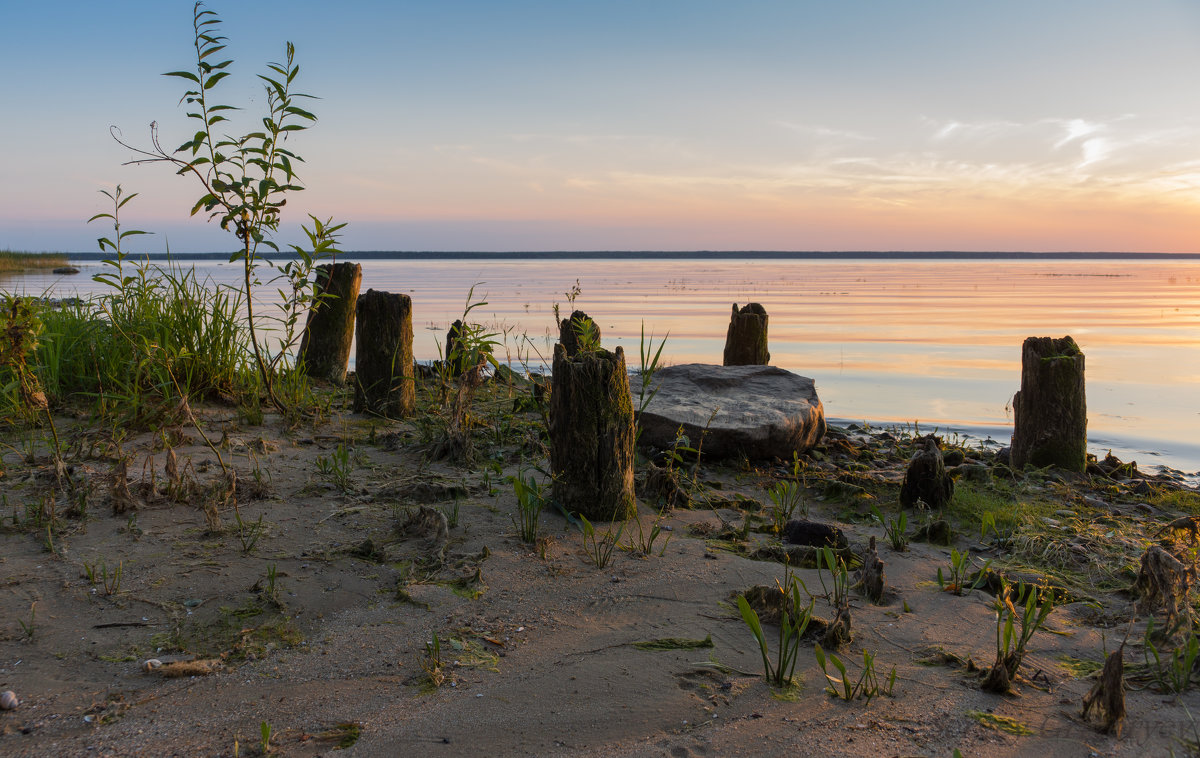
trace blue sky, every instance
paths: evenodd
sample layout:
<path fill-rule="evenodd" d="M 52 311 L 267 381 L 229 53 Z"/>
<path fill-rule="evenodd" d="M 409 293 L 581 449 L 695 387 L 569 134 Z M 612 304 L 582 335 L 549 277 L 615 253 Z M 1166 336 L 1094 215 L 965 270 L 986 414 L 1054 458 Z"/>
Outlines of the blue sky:
<path fill-rule="evenodd" d="M 280 243 L 299 241 L 297 225 L 308 212 L 349 222 L 344 243 L 348 249 L 454 250 L 597 249 L 1196 250 L 1200 184 L 1200 4 L 1185 2 L 708 2 L 352 2 L 338 8 L 303 1 L 208 4 L 223 20 L 235 73 L 217 92 L 254 115 L 264 100 L 254 76 L 292 40 L 319 123 L 291 146 L 308 161 L 300 175 L 309 189 L 290 202 Z M 110 124 L 136 145 L 147 142 L 149 122 L 158 121 L 166 145 L 182 143 L 192 131 L 178 104 L 181 83 L 159 74 L 191 67 L 191 2 L 151 2 L 8 4 L 0 28 L 1 118 L 0 249 L 92 250 L 103 229 L 84 220 L 105 208 L 99 191 L 117 185 L 142 194 L 127 207 L 126 225 L 158 232 L 140 245 L 182 251 L 230 249 L 232 237 L 188 214 L 198 189 L 163 166 L 122 166 L 130 155 L 109 137 Z"/>

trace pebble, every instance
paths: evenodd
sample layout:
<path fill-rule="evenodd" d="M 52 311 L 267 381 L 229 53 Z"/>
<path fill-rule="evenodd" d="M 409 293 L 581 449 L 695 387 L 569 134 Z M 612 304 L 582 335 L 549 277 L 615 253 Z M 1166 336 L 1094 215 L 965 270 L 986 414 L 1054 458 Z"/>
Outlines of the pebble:
<path fill-rule="evenodd" d="M 142 665 L 142 669 L 147 672 L 151 672 L 162 667 L 162 661 L 158 659 L 153 658 L 145 661 Z"/>
<path fill-rule="evenodd" d="M 0 693 L 0 710 L 15 710 L 19 705 L 19 701 L 15 693 L 11 690 L 6 690 Z"/>

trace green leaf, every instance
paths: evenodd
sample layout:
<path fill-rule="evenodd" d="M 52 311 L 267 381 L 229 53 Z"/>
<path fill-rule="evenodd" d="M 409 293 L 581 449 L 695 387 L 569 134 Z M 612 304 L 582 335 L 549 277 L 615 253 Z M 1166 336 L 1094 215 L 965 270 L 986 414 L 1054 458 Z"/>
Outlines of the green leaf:
<path fill-rule="evenodd" d="M 208 78 L 203 85 L 203 89 L 206 91 L 212 88 L 224 78 L 230 75 L 229 72 L 221 71 Z"/>
<path fill-rule="evenodd" d="M 295 106 L 289 106 L 285 109 L 285 113 L 302 117 L 313 121 L 317 120 L 316 116 L 312 113 Z"/>
<path fill-rule="evenodd" d="M 198 84 L 200 83 L 198 77 L 193 73 L 185 71 L 175 71 L 162 74 L 164 76 L 184 78 Z"/>
<path fill-rule="evenodd" d="M 763 636 L 761 624 L 758 615 L 750 605 L 744 596 L 739 594 L 737 597 L 737 603 L 741 616 L 754 635 L 761 640 Z"/>
<path fill-rule="evenodd" d="M 203 52 L 199 55 L 199 59 L 202 60 L 225 49 L 227 45 L 219 44 L 210 46 L 206 46 Z M 227 65 L 231 62 L 227 61 L 220 65 Z M 218 39 L 225 39 L 223 38 L 213 38 L 214 43 Z"/>

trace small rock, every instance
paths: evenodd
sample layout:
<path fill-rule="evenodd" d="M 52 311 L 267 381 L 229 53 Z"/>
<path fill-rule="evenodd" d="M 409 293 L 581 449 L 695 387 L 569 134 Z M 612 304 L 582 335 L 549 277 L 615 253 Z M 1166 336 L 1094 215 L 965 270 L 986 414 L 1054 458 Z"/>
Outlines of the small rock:
<path fill-rule="evenodd" d="M 912 540 L 926 542 L 932 544 L 949 545 L 953 537 L 953 531 L 949 523 L 943 519 L 939 519 L 919 528 L 913 535 Z"/>
<path fill-rule="evenodd" d="M 155 658 L 145 660 L 142 665 L 142 669 L 147 672 L 151 672 L 155 670 L 160 669 L 163 665 L 162 661 Z"/>
<path fill-rule="evenodd" d="M 64 266 L 60 267 L 56 267 L 51 272 L 55 274 L 65 275 L 76 274 L 81 273 L 79 268 L 72 266 Z"/>
<path fill-rule="evenodd" d="M 0 693 L 0 710 L 15 710 L 19 705 L 19 701 L 13 690 L 6 690 Z"/>
<path fill-rule="evenodd" d="M 787 522 L 783 529 L 782 537 L 787 543 L 817 547 L 825 547 L 844 548 L 848 546 L 848 540 L 842 530 L 837 526 L 801 519 L 794 519 Z"/>

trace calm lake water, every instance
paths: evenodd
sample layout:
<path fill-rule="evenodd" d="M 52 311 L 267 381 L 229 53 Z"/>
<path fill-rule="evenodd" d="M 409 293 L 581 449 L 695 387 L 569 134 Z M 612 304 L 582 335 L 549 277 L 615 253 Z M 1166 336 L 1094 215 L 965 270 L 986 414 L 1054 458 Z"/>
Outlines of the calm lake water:
<path fill-rule="evenodd" d="M 1021 342 L 1028 336 L 1073 336 L 1085 353 L 1090 450 L 1102 456 L 1108 449 L 1147 468 L 1164 464 L 1200 478 L 1200 264 L 1195 261 L 869 260 L 459 260 L 365 260 L 363 287 L 409 293 L 413 299 L 416 358 L 435 359 L 447 325 L 462 314 L 472 286 L 478 306 L 471 316 L 502 333 L 510 359 L 535 364 L 552 354 L 555 302 L 566 316 L 572 309 L 567 295 L 579 281 L 574 307 L 588 312 L 601 327 L 605 346 L 623 345 L 631 368 L 636 368 L 641 327 L 656 340 L 669 334 L 663 354 L 668 363 L 720 362 L 731 306 L 756 300 L 768 310 L 771 363 L 814 378 L 828 417 L 834 420 L 935 427 L 1007 443 L 1012 428 L 1011 397 L 1019 387 Z M 99 289 L 88 277 L 101 266 L 85 261 L 78 276 L 31 275 L 0 282 L 0 290 L 87 296 Z M 236 282 L 238 266 L 203 260 L 194 264 L 199 275 L 217 282 Z"/>

